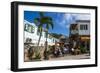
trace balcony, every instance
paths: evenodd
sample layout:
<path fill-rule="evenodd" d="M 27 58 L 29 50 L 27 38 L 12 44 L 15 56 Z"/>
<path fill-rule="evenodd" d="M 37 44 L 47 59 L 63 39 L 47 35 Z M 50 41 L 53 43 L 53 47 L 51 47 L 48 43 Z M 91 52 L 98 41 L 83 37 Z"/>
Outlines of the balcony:
<path fill-rule="evenodd" d="M 79 33 L 78 30 L 71 30 L 71 34 L 78 34 Z"/>

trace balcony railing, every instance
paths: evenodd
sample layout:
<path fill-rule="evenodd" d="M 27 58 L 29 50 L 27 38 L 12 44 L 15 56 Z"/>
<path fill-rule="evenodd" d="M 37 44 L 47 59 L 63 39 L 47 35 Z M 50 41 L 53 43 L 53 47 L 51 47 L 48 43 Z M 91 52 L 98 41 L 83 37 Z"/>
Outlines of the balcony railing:
<path fill-rule="evenodd" d="M 78 34 L 78 30 L 71 30 L 71 34 Z"/>

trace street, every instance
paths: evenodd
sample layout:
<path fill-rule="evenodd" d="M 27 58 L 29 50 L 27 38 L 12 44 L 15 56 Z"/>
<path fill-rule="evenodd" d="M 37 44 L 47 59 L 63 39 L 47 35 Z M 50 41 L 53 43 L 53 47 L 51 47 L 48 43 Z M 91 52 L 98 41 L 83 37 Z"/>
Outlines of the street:
<path fill-rule="evenodd" d="M 63 57 L 51 58 L 49 59 L 52 60 L 71 60 L 84 59 L 90 59 L 90 56 L 87 54 L 82 54 L 80 55 L 67 55 Z"/>

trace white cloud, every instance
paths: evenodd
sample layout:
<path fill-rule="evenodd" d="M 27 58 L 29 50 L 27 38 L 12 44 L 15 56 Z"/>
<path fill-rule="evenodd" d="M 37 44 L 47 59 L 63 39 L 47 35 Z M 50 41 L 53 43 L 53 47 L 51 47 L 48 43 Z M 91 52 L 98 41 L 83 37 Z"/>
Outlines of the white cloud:
<path fill-rule="evenodd" d="M 66 28 L 64 27 L 69 28 L 69 25 L 74 22 L 74 19 L 75 15 L 70 14 L 66 13 L 68 14 L 64 14 L 62 18 L 62 20 L 59 24 L 61 25 L 59 26 Z"/>
<path fill-rule="evenodd" d="M 70 26 L 71 25 L 66 25 L 66 28 L 69 28 Z"/>
<path fill-rule="evenodd" d="M 59 21 L 60 26 L 66 28 L 64 27 L 69 28 L 70 24 L 74 23 L 76 20 L 90 20 L 90 14 L 75 14 L 67 13 L 65 14 L 64 14 L 61 21 Z"/>
<path fill-rule="evenodd" d="M 78 14 L 76 17 L 77 20 L 90 20 L 90 14 Z"/>

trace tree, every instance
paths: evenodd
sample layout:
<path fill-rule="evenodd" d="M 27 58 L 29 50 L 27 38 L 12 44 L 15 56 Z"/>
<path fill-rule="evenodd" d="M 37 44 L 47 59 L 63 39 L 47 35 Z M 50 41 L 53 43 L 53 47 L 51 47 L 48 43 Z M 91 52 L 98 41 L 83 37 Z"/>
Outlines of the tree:
<path fill-rule="evenodd" d="M 35 17 L 34 22 L 38 27 L 37 31 L 39 34 L 39 39 L 37 45 L 37 49 L 39 49 L 39 45 L 42 34 L 43 28 L 43 24 L 41 20 L 43 19 L 44 15 L 41 11 L 39 14 L 40 14 L 40 18 L 36 18 Z"/>
<path fill-rule="evenodd" d="M 34 21 L 34 22 L 38 27 L 38 31 L 40 35 L 39 38 L 37 46 L 39 49 L 39 45 L 42 34 L 43 29 L 47 30 L 46 31 L 46 37 L 45 50 L 44 55 L 46 60 L 46 57 L 47 45 L 48 31 L 51 26 L 53 30 L 53 25 L 52 18 L 48 16 L 44 16 L 44 12 L 40 12 L 39 15 L 40 13 L 40 17 L 39 18 L 35 18 Z M 46 25 L 46 27 L 42 27 L 45 25 Z"/>
<path fill-rule="evenodd" d="M 53 21 L 51 17 L 45 17 L 45 22 L 46 26 L 45 30 L 46 28 L 46 35 L 45 48 L 44 55 L 44 59 L 48 59 L 47 54 L 47 48 L 48 42 L 47 41 L 48 35 L 48 31 L 50 28 L 50 26 L 53 30 L 54 24 L 53 26 Z"/>

